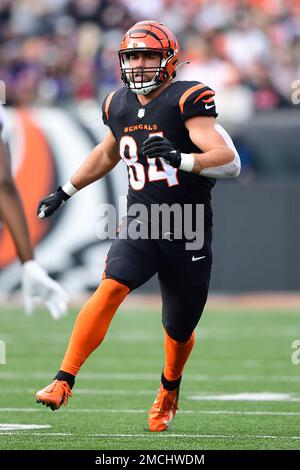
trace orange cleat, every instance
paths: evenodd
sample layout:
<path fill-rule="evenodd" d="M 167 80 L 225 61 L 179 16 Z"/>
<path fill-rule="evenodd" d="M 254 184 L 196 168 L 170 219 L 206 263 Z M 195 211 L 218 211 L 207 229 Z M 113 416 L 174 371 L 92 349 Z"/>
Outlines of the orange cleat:
<path fill-rule="evenodd" d="M 161 383 L 160 387 L 156 398 L 150 410 L 148 420 L 150 432 L 159 432 L 167 430 L 170 424 L 174 418 L 178 409 L 179 387 L 172 391 L 166 390 Z"/>
<path fill-rule="evenodd" d="M 46 406 L 51 408 L 52 412 L 58 409 L 63 405 L 67 405 L 68 400 L 72 395 L 71 389 L 66 381 L 54 380 L 51 384 L 36 393 L 36 399 L 37 403 L 41 403 Z"/>

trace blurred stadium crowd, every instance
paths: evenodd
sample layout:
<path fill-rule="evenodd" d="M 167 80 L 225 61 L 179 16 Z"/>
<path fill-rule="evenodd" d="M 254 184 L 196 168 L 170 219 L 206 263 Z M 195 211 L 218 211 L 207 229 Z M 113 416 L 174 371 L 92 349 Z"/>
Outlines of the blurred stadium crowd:
<path fill-rule="evenodd" d="M 177 35 L 183 50 L 182 60 L 188 60 L 192 63 L 181 68 L 179 75 L 180 79 L 204 81 L 219 93 L 238 90 L 248 112 L 291 106 L 291 83 L 300 77 L 300 0 L 144 0 L 135 2 L 125 0 L 0 0 L 0 78 L 5 81 L 7 89 L 7 104 L 22 105 L 33 103 L 52 105 L 63 105 L 72 100 L 78 101 L 99 98 L 120 84 L 117 51 L 124 31 L 141 19 L 157 19 L 167 24 Z"/>

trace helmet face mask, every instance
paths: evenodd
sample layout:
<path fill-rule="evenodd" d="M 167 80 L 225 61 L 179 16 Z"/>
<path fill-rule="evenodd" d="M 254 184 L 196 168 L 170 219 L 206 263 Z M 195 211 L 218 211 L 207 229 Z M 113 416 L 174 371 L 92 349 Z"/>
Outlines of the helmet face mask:
<path fill-rule="evenodd" d="M 130 88 L 135 94 L 147 94 L 162 84 L 163 82 L 162 78 L 166 72 L 164 66 L 163 67 L 164 59 L 162 54 L 156 50 L 151 50 L 142 48 L 134 49 L 119 53 L 121 72 L 121 77 L 126 87 Z M 147 54 L 152 53 L 159 56 L 159 64 L 156 66 L 149 66 L 135 67 L 130 64 L 130 56 L 138 53 Z"/>
<path fill-rule="evenodd" d="M 142 94 L 146 95 L 168 81 L 170 81 L 176 76 L 176 64 L 178 63 L 179 47 L 175 36 L 166 26 L 161 23 L 154 21 L 145 21 L 136 24 L 127 32 L 123 38 L 119 52 L 121 78 L 125 86 L 137 94 Z M 134 67 L 130 62 L 130 55 L 141 54 L 139 53 L 160 55 L 160 60 L 158 66 L 144 67 Z"/>

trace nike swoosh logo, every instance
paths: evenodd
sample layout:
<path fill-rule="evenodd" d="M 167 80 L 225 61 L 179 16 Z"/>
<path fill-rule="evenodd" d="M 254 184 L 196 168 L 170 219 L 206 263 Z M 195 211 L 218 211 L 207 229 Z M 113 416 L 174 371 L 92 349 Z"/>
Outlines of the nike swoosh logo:
<path fill-rule="evenodd" d="M 193 256 L 192 259 L 192 261 L 197 261 L 201 259 L 206 258 L 206 256 L 197 257 Z"/>
<path fill-rule="evenodd" d="M 170 411 L 169 420 L 167 420 L 163 419 L 164 425 L 165 423 L 168 428 L 169 426 L 172 421 L 174 417 L 173 411 L 171 409 Z"/>
<path fill-rule="evenodd" d="M 215 106 L 215 104 L 209 106 L 208 104 L 205 104 L 205 109 L 207 109 L 207 110 Z"/>

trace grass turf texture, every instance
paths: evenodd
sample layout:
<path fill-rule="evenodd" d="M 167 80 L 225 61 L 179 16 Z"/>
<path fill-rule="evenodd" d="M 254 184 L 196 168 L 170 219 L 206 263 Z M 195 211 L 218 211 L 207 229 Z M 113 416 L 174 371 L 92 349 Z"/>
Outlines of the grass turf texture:
<path fill-rule="evenodd" d="M 299 313 L 290 311 L 207 310 L 197 328 L 197 342 L 187 365 L 181 388 L 180 411 L 167 433 L 151 433 L 146 430 L 148 410 L 155 397 L 163 364 L 163 337 L 159 310 L 139 309 L 119 310 L 101 347 L 90 357 L 77 378 L 73 396 L 68 405 L 55 412 L 35 403 L 34 393 L 50 383 L 62 359 L 77 311 L 72 311 L 66 319 L 54 322 L 44 310 L 27 319 L 22 311 L 9 308 L 1 310 L 0 317 L 0 339 L 6 341 L 7 365 L 0 365 L 0 423 L 47 425 L 51 428 L 28 430 L 0 430 L 0 449 L 122 449 L 165 450 L 180 449 L 189 450 L 222 449 L 300 449 L 300 401 L 217 401 L 210 399 L 203 401 L 190 400 L 190 396 L 269 392 L 290 394 L 295 398 L 300 397 L 300 367 L 291 363 L 292 341 L 299 338 Z"/>

